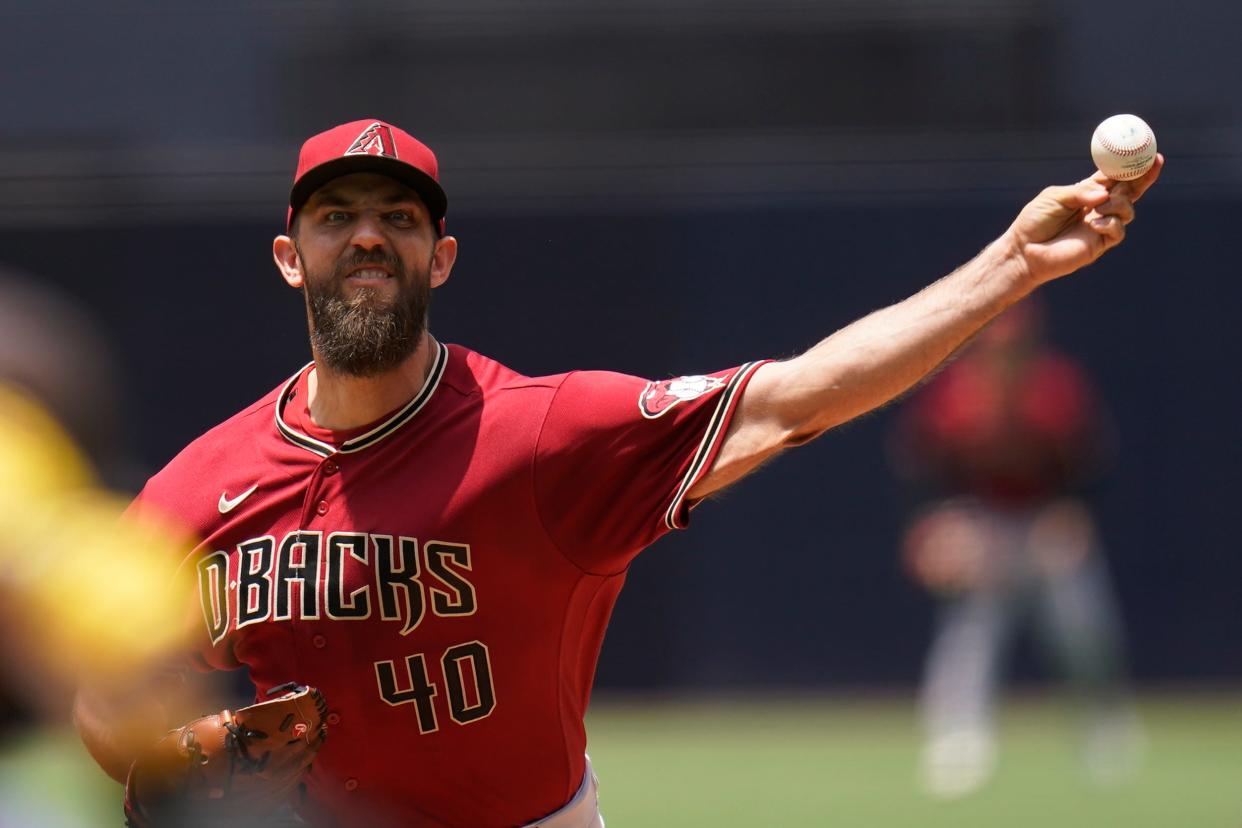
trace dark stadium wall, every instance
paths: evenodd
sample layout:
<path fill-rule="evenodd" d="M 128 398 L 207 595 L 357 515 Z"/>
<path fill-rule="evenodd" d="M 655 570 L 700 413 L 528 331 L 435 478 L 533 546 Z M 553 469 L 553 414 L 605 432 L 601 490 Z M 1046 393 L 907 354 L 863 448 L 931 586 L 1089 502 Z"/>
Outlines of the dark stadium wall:
<path fill-rule="evenodd" d="M 963 261 L 1005 226 L 1018 202 L 998 197 L 991 202 L 949 207 L 885 207 L 496 215 L 454 213 L 450 226 L 463 245 L 455 276 L 434 298 L 431 328 L 439 337 L 487 352 L 527 374 L 600 367 L 657 377 L 713 370 L 756 357 L 793 355 L 854 318 L 904 296 Z M 1118 466 L 1092 493 L 1121 595 L 1136 674 L 1145 680 L 1242 678 L 1242 658 L 1223 633 L 1234 626 L 1242 568 L 1233 507 L 1240 450 L 1236 424 L 1242 391 L 1231 370 L 1242 349 L 1242 328 L 1235 321 L 1242 285 L 1213 247 L 1242 221 L 1242 201 L 1226 199 L 1195 205 L 1153 197 L 1128 245 L 1081 276 L 1053 286 L 1046 293 L 1053 341 L 1079 355 L 1095 374 L 1116 416 L 1120 439 Z M 887 467 L 882 443 L 891 412 L 881 410 L 790 454 L 695 513 L 692 529 L 659 542 L 636 561 L 605 644 L 598 681 L 604 687 L 852 685 L 914 681 L 929 631 L 930 607 L 898 571 L 895 546 L 910 501 Z M 300 296 L 280 282 L 268 257 L 275 223 L 0 229 L 4 262 L 69 288 L 93 309 L 116 340 L 126 372 L 129 438 L 139 461 L 154 471 L 186 442 L 274 386 L 308 358 Z"/>

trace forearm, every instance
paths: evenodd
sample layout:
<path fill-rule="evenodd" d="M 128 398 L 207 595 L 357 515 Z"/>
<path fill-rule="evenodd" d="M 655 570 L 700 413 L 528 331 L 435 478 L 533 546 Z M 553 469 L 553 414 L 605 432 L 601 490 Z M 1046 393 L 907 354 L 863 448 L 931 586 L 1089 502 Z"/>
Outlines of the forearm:
<path fill-rule="evenodd" d="M 994 317 L 1029 293 L 1034 286 L 1007 233 L 982 251 L 973 260 L 904 301 L 875 312 L 839 330 L 796 359 L 771 366 L 769 403 L 773 415 L 779 418 L 787 443 L 801 442 L 890 401 L 918 383 Z"/>
<path fill-rule="evenodd" d="M 120 699 L 102 691 L 83 688 L 78 691 L 74 701 L 73 718 L 83 743 L 93 758 L 110 777 L 123 783 L 129 768 L 137 754 L 160 737 L 167 728 L 167 716 L 163 705 L 154 695 L 145 692 Z"/>

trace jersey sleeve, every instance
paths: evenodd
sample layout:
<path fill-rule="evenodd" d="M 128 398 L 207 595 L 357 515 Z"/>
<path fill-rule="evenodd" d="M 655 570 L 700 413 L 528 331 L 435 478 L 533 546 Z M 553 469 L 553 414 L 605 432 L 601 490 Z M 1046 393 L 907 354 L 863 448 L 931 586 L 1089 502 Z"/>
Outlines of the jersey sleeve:
<path fill-rule="evenodd" d="M 711 468 L 747 383 L 761 363 L 756 362 L 713 374 L 654 381 L 609 372 L 578 372 L 565 375 L 549 404 L 536 447 L 534 465 L 535 502 L 545 529 L 564 555 L 589 573 L 608 574 L 623 570 L 636 553 L 669 530 L 686 528 L 693 504 L 685 495 Z"/>

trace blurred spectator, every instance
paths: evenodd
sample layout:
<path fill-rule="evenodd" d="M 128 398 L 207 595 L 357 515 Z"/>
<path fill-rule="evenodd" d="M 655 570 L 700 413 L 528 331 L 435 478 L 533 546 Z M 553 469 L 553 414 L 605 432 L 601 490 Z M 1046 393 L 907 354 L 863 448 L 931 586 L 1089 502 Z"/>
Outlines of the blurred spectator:
<path fill-rule="evenodd" d="M 5 431 L 20 431 L 20 439 L 5 441 L 11 448 L 3 463 L 8 471 L 0 497 L 29 518 L 29 509 L 14 504 L 20 494 L 46 505 L 48 492 L 83 488 L 94 483 L 95 469 L 109 469 L 115 477 L 119 466 L 116 370 L 107 343 L 87 316 L 67 298 L 31 278 L 0 269 L 0 383 Z M 68 710 L 68 684 L 48 681 L 40 668 L 27 666 L 12 650 L 26 646 L 24 635 L 0 634 L 0 729 L 0 737 L 10 727 Z M 0 580 L 0 590 L 16 581 L 11 572 Z M 28 480 L 32 469 L 40 473 L 40 485 Z"/>
<path fill-rule="evenodd" d="M 144 475 L 128 464 L 121 436 L 121 390 L 118 367 L 110 343 L 97 324 L 71 299 L 34 278 L 0 268 L 0 380 L 19 389 L 48 409 L 86 456 L 99 477 L 112 488 L 127 489 L 142 482 Z"/>
<path fill-rule="evenodd" d="M 105 340 L 74 305 L 36 282 L 0 272 L 0 454 L 0 826 L 90 826 L 120 822 L 119 790 L 90 764 L 68 725 L 71 694 L 79 678 L 99 682 L 124 681 L 153 665 L 178 647 L 185 616 L 184 587 L 174 580 L 185 549 L 165 528 L 134 521 L 117 523 L 127 498 L 102 487 L 96 469 L 107 469 L 112 480 L 123 478 L 117 434 L 117 381 Z"/>
<path fill-rule="evenodd" d="M 1103 409 L 1081 365 L 1043 342 L 1041 307 L 1029 299 L 998 319 L 953 363 L 912 399 L 898 418 L 892 455 L 902 476 L 931 490 L 932 502 L 913 519 L 904 539 L 903 562 L 909 574 L 939 600 L 938 619 L 920 694 L 925 740 L 921 778 L 928 792 L 945 797 L 966 795 L 986 783 L 994 767 L 996 752 L 994 707 L 1002 672 L 1015 632 L 1028 623 L 1085 704 L 1084 758 L 1090 773 L 1100 780 L 1121 775 L 1133 765 L 1139 736 L 1125 684 L 1120 623 L 1094 523 L 1084 501 L 1074 493 L 1103 470 L 1110 456 L 1110 435 Z"/>

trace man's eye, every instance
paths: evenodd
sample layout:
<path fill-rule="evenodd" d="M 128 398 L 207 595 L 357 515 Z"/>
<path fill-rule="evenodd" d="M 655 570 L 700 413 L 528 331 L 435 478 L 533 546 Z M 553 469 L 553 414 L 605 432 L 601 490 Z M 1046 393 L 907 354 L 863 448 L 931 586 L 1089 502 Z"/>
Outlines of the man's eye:
<path fill-rule="evenodd" d="M 347 220 L 348 216 L 346 212 L 338 210 L 334 210 L 328 212 L 325 216 L 325 221 L 331 223 L 339 223 Z"/>
<path fill-rule="evenodd" d="M 408 223 L 412 221 L 412 215 L 409 211 L 397 210 L 389 213 L 389 219 L 395 222 L 402 223 Z"/>

